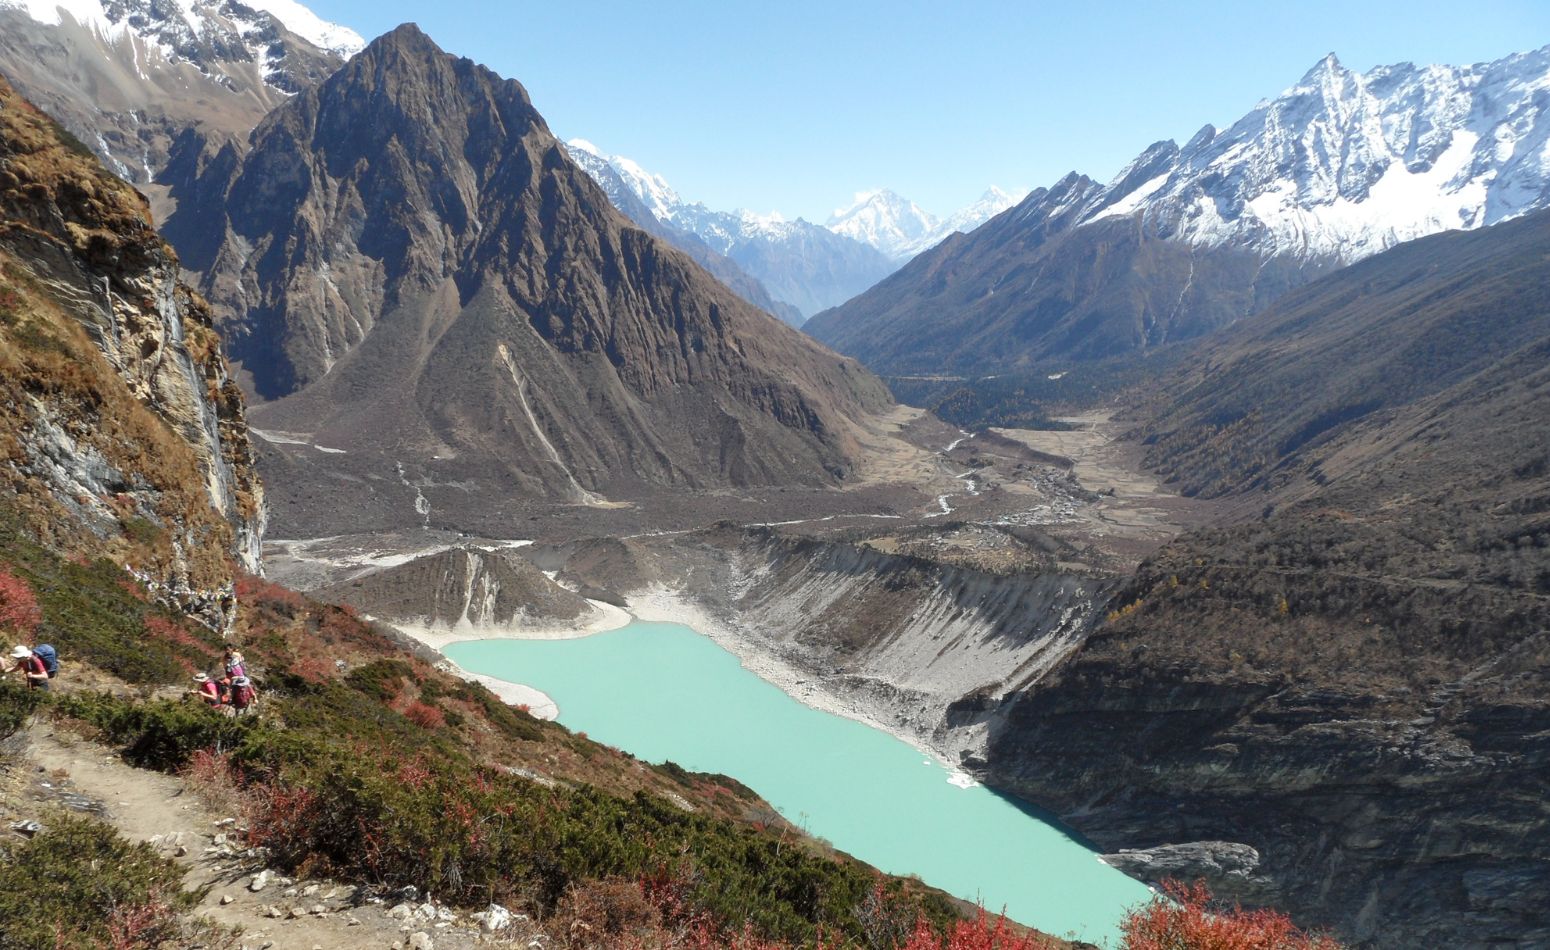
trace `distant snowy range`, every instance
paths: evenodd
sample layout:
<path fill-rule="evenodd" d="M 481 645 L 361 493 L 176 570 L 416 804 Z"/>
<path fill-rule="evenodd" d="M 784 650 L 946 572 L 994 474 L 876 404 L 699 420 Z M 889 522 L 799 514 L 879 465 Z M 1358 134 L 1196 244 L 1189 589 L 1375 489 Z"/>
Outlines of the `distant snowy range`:
<path fill-rule="evenodd" d="M 1020 201 L 1020 196 L 992 187 L 976 202 L 942 219 L 885 188 L 858 193 L 850 205 L 836 210 L 825 225 L 744 210 L 720 211 L 684 199 L 662 176 L 652 173 L 627 157 L 607 154 L 587 140 L 576 138 L 566 144 L 572 158 L 601 185 L 615 205 L 635 222 L 692 254 L 727 281 L 727 264 L 759 286 L 751 292 L 729 279 L 734 289 L 795 325 L 868 289 L 915 256 L 954 233 L 971 230 Z M 757 299 L 762 289 L 769 299 Z"/>

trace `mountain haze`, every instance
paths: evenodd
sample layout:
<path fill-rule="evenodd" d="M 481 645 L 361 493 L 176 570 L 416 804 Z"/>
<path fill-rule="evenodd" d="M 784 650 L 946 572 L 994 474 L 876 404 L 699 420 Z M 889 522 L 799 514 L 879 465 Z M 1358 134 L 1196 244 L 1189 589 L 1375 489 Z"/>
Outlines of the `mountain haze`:
<path fill-rule="evenodd" d="M 875 248 L 900 265 L 956 233 L 970 231 L 1018 202 L 1018 198 L 993 185 L 976 201 L 941 220 L 886 188 L 858 193 L 851 204 L 834 212 L 826 225 L 831 231 L 851 237 Z"/>
<path fill-rule="evenodd" d="M 395 517 L 417 524 L 430 506 L 420 488 L 441 485 L 464 505 L 483 493 L 594 504 L 656 485 L 830 484 L 845 477 L 853 465 L 852 428 L 889 402 L 876 378 L 742 301 L 681 253 L 626 220 L 553 136 L 519 84 L 444 52 L 408 24 L 375 41 L 324 84 L 296 97 L 262 122 L 244 156 L 229 147 L 191 184 L 167 230 L 225 320 L 232 350 L 257 393 L 278 401 L 253 411 L 262 429 L 297 434 L 335 451 L 310 460 L 316 480 L 338 485 L 333 469 L 390 481 L 395 501 L 349 492 L 351 504 L 397 506 Z"/>
<path fill-rule="evenodd" d="M 666 228 L 670 241 L 689 250 L 700 244 L 725 257 L 762 284 L 787 312 L 794 309 L 796 318 L 780 314 L 795 325 L 814 313 L 852 298 L 885 277 L 895 266 L 869 244 L 800 219 L 788 221 L 778 215 L 758 215 L 745 211 L 727 212 L 710 210 L 702 203 L 685 201 L 661 176 L 650 173 L 628 158 L 604 154 L 590 143 L 579 139 L 569 142 L 570 155 L 602 185 L 619 208 L 644 228 Z"/>
<path fill-rule="evenodd" d="M 646 199 L 655 195 L 641 188 L 642 183 L 633 176 L 627 178 L 618 160 L 604 156 L 584 140 L 571 140 L 566 146 L 570 157 L 597 182 L 617 209 L 638 226 L 684 251 L 746 301 L 777 316 L 793 326 L 799 326 L 807 317 L 791 304 L 776 300 L 762 283 L 724 254 L 714 249 L 700 236 L 677 226 L 669 215 L 657 213 L 661 203 Z"/>

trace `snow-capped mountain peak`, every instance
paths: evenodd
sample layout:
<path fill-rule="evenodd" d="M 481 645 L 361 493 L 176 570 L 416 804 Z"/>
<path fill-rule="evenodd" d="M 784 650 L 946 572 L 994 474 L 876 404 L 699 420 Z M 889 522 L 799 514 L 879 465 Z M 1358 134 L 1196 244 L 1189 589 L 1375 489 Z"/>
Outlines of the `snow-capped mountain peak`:
<path fill-rule="evenodd" d="M 955 232 L 971 230 L 1020 201 L 1021 198 L 992 185 L 978 200 L 942 220 L 886 188 L 857 193 L 851 204 L 835 211 L 828 223 L 829 229 L 875 247 L 893 260 L 900 263 L 937 244 Z"/>
<path fill-rule="evenodd" d="M 273 41 L 266 33 L 271 21 L 322 51 L 348 59 L 366 45 L 362 37 L 351 29 L 324 20 L 295 0 L 175 0 L 170 4 L 155 0 L 0 0 L 0 9 L 19 10 L 41 25 L 62 26 L 68 19 L 112 41 L 131 34 L 169 54 L 190 58 L 191 46 L 200 42 L 237 40 L 243 45 L 261 45 Z"/>
<path fill-rule="evenodd" d="M 117 175 L 142 186 L 152 183 L 171 158 L 172 149 L 218 148 L 221 142 L 241 139 L 270 111 L 291 96 L 316 86 L 365 45 L 354 30 L 325 21 L 296 0 L 0 0 L 0 69 L 19 92 L 52 115 L 98 154 Z"/>
<path fill-rule="evenodd" d="M 910 256 L 909 248 L 935 231 L 940 222 L 936 217 L 888 189 L 876 189 L 857 193 L 850 205 L 835 210 L 826 225 L 830 230 L 870 245 L 894 259 Z"/>
<path fill-rule="evenodd" d="M 1204 128 L 1181 149 L 1171 142 L 1157 143 L 1089 199 L 1081 220 L 1141 213 L 1161 234 L 1206 247 L 1232 243 L 1272 255 L 1348 263 L 1407 240 L 1448 229 L 1480 227 L 1550 204 L 1550 47 L 1464 68 L 1399 64 L 1357 73 L 1328 54 L 1280 96 L 1263 101 L 1225 131 Z"/>
<path fill-rule="evenodd" d="M 365 47 L 364 38 L 349 27 L 323 20 L 308 8 L 293 0 L 242 0 L 244 5 L 269 13 L 281 22 L 292 32 L 321 49 L 349 58 Z"/>
<path fill-rule="evenodd" d="M 701 202 L 687 202 L 662 178 L 625 157 L 608 154 L 583 138 L 566 143 L 572 159 L 597 181 L 618 208 L 644 226 L 665 228 L 668 239 L 692 250 L 704 248 L 725 259 L 759 284 L 776 305 L 790 311 L 791 323 L 844 301 L 886 276 L 896 265 L 874 248 L 799 218 L 791 220 L 777 212 L 762 214 L 746 210 L 722 211 L 711 209 Z"/>

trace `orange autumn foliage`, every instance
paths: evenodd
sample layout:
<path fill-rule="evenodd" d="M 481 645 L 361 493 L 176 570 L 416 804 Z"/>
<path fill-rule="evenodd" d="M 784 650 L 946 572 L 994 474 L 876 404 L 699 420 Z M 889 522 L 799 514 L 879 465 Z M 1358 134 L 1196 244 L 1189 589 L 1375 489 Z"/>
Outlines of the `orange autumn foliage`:
<path fill-rule="evenodd" d="M 1327 936 L 1306 933 L 1294 926 L 1287 915 L 1270 909 L 1246 911 L 1235 905 L 1226 908 L 1214 906 L 1211 893 L 1202 881 L 1192 885 L 1169 880 L 1163 884 L 1166 894 L 1129 913 L 1121 924 L 1125 950 L 1339 950 L 1339 944 Z"/>

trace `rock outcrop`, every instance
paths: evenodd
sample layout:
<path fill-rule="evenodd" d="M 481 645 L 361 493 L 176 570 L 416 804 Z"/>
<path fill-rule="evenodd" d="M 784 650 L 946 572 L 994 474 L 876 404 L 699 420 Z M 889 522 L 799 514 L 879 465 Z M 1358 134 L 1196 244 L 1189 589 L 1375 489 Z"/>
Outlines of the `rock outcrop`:
<path fill-rule="evenodd" d="M 206 303 L 179 282 L 179 261 L 154 230 L 144 197 L 113 176 L 54 122 L 0 81 L 0 361 L 0 472 L 4 473 L 3 495 L 39 536 L 65 547 L 111 552 L 179 599 L 220 613 L 219 591 L 230 583 L 234 563 L 256 571 L 266 511 L 244 419 L 243 398 L 228 373 Z"/>

